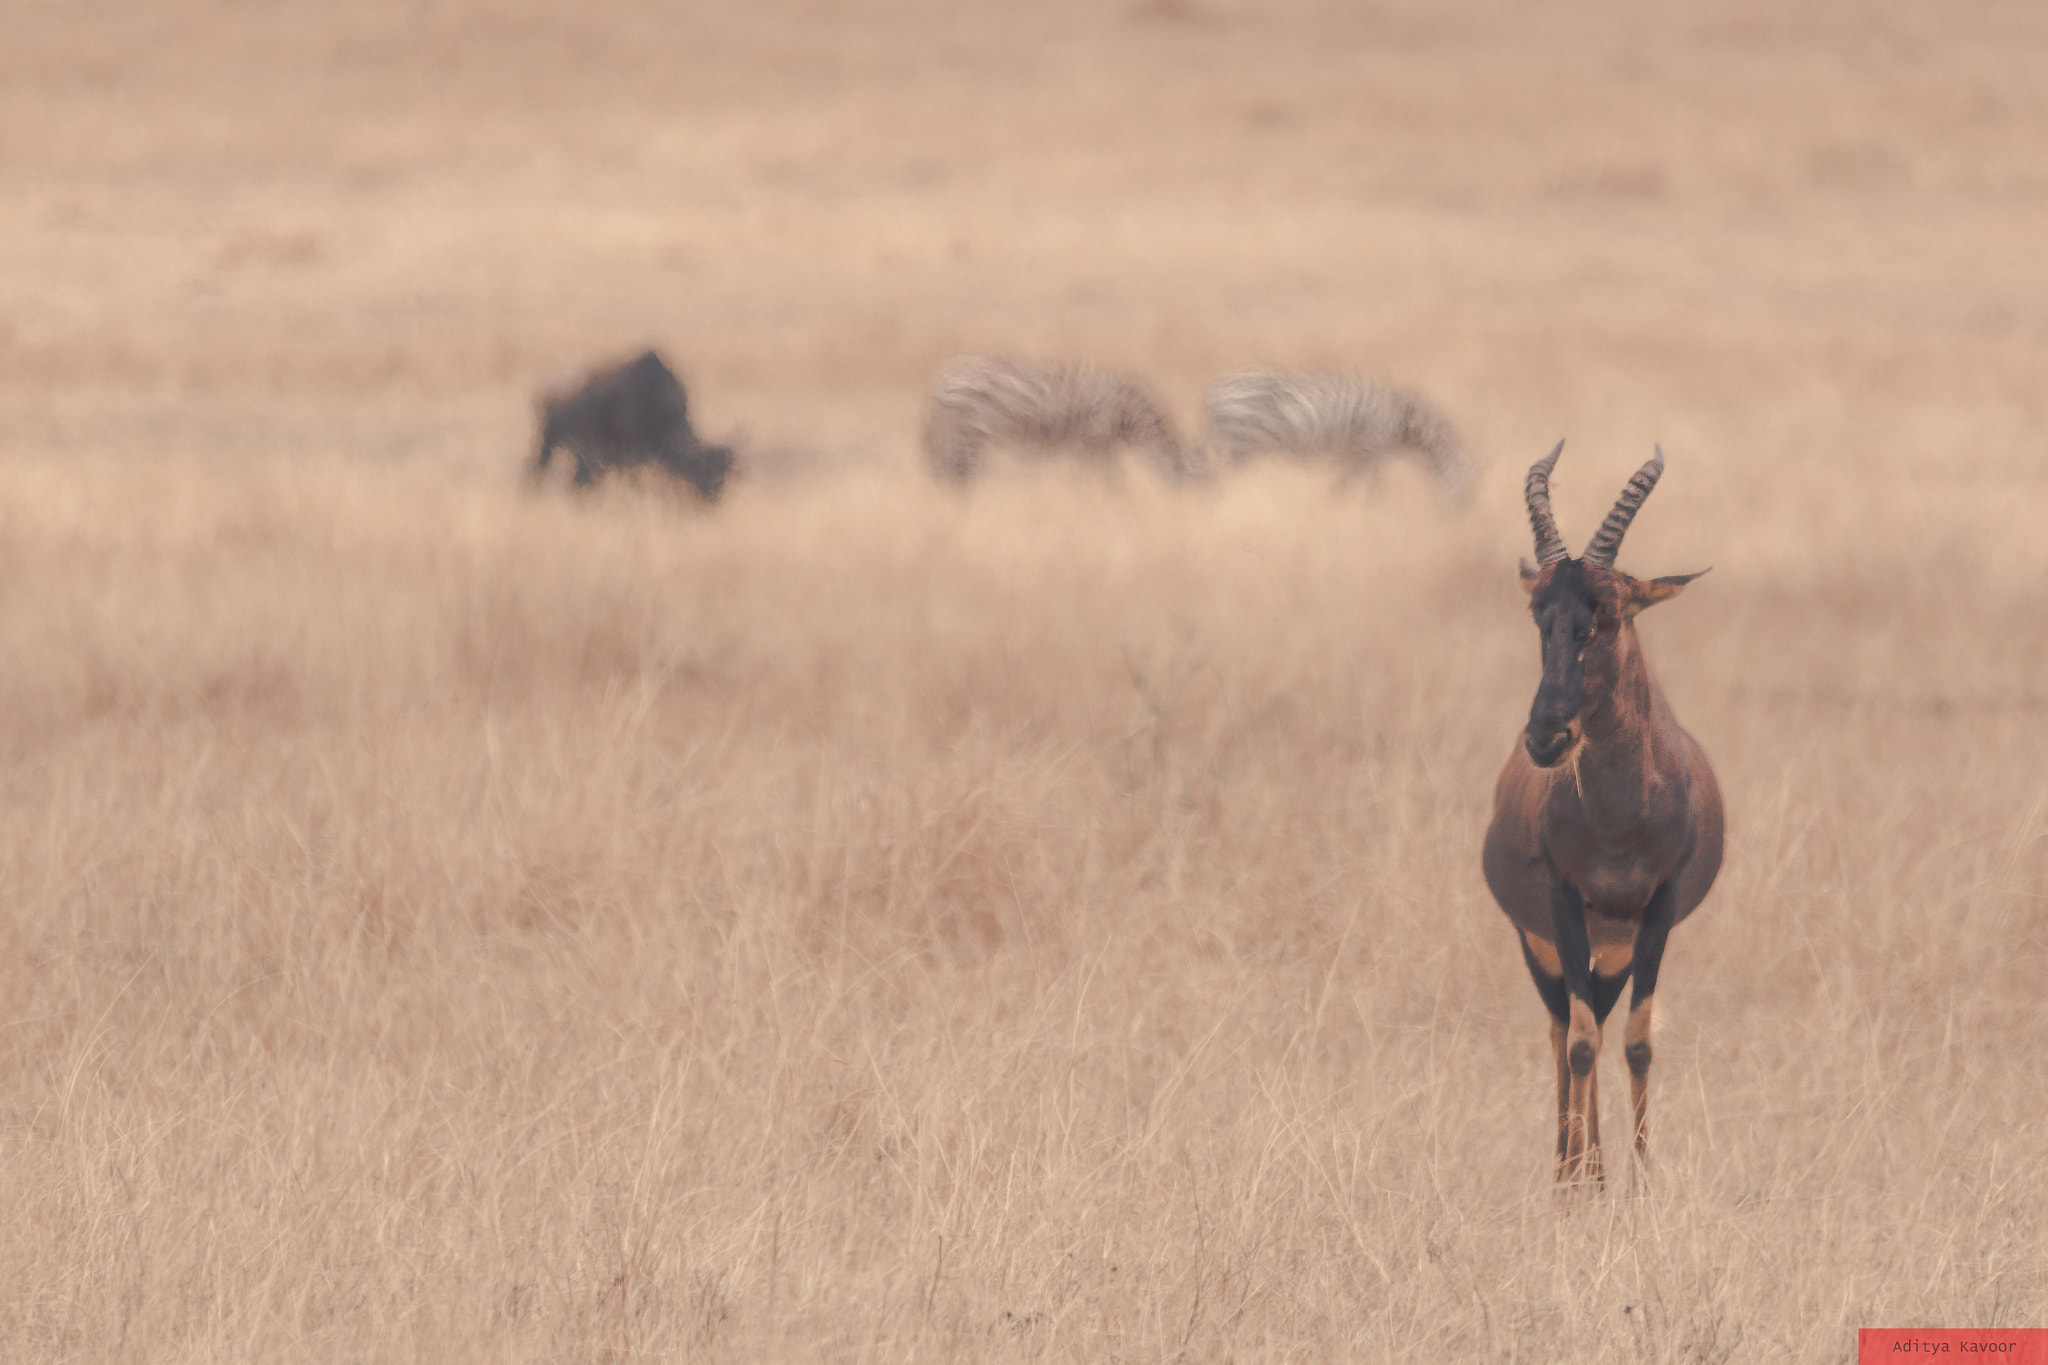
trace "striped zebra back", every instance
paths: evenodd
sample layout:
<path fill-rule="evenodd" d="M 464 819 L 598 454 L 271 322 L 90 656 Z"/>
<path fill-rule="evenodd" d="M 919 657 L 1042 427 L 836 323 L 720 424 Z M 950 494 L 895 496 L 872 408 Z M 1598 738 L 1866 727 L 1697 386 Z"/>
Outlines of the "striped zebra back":
<path fill-rule="evenodd" d="M 953 481 L 966 481 L 980 469 L 991 447 L 1004 446 L 1034 451 L 1064 448 L 1107 459 L 1126 446 L 1140 450 L 1164 473 L 1178 475 L 1185 471 L 1185 454 L 1176 429 L 1159 405 L 1135 383 L 1090 362 L 1039 363 L 987 356 L 962 356 L 946 362 L 936 375 L 926 415 L 923 442 L 928 465 L 937 476 Z"/>
<path fill-rule="evenodd" d="M 1204 402 L 1204 444 L 1211 460 L 1224 465 L 1240 464 L 1260 454 L 1331 457 L 1352 472 L 1367 469 L 1398 448 L 1412 449 L 1424 459 L 1447 496 L 1462 500 L 1470 480 L 1469 460 L 1448 421 L 1419 395 L 1353 375 L 1252 368 L 1225 376 L 1210 387 Z"/>

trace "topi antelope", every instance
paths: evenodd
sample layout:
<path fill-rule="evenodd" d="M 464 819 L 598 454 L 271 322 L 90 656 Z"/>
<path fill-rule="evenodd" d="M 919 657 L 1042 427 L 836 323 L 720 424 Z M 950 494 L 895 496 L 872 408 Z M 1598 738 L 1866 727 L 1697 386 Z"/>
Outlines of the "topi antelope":
<path fill-rule="evenodd" d="M 1599 1146 L 1596 1066 L 1604 1022 L 1631 976 L 1634 983 L 1625 1031 L 1638 1162 L 1645 1161 L 1652 1002 L 1667 936 L 1706 896 L 1722 860 L 1723 814 L 1718 785 L 1703 749 L 1679 724 L 1647 664 L 1632 620 L 1641 610 L 1676 595 L 1699 573 L 1639 581 L 1613 567 L 1621 539 L 1665 467 L 1661 450 L 1635 474 L 1580 558 L 1570 557 L 1551 513 L 1548 482 L 1563 442 L 1528 473 L 1525 495 L 1539 563 L 1520 567 L 1542 643 L 1542 677 L 1522 739 L 1500 775 L 1482 861 L 1489 889 L 1519 933 L 1526 964 L 1550 1013 L 1558 1082 L 1557 1179 L 1605 1181 Z"/>

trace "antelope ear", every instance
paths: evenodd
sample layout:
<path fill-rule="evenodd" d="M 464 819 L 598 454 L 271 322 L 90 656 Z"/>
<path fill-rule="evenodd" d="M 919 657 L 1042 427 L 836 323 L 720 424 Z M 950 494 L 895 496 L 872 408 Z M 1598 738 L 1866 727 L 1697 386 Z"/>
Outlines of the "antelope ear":
<path fill-rule="evenodd" d="M 1525 592 L 1533 593 L 1536 581 L 1540 575 L 1540 570 L 1525 558 L 1521 558 L 1518 562 L 1520 580 Z"/>
<path fill-rule="evenodd" d="M 1630 580 L 1630 615 L 1678 595 L 1688 583 L 1702 576 L 1711 570 L 1702 570 L 1695 573 L 1666 576 L 1647 581 Z"/>

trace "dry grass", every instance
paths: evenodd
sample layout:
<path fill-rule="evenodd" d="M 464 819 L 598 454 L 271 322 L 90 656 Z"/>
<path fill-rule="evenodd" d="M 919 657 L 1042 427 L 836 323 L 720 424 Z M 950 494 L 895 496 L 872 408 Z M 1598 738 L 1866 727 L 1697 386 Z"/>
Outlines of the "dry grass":
<path fill-rule="evenodd" d="M 161 8 L 122 24 L 70 5 L 22 13 L 0 59 L 0 870 L 0 1340 L 14 1359 L 1144 1359 L 1847 1360 L 1856 1325 L 2048 1326 L 2048 797 L 2044 280 L 2030 263 L 2048 185 L 2048 33 L 2033 7 L 1658 7 L 1244 10 L 1205 1 L 1065 12 L 989 5 L 571 17 L 509 3 L 438 11 Z M 1528 703 L 1536 654 L 1511 565 L 1526 549 L 1517 473 L 1564 430 L 1558 513 L 1581 539 L 1654 437 L 1673 458 L 1622 559 L 1641 573 L 1717 570 L 1643 624 L 1650 654 L 1729 794 L 1731 854 L 1715 897 L 1675 935 L 1660 995 L 1653 1193 L 1561 1208 L 1550 1190 L 1550 1071 L 1542 1012 L 1476 866 L 1492 776 Z M 917 391 L 936 357 L 960 346 L 1081 351 L 1158 378 L 1185 415 L 1208 375 L 1246 360 L 1372 368 L 1438 396 L 1490 460 L 1474 513 L 1447 518 L 1410 471 L 1335 499 L 1319 474 L 1274 469 L 1194 492 L 1017 473 L 956 499 L 912 474 Z M 529 393 L 553 370 L 655 338 L 677 354 L 710 435 L 744 429 L 756 472 L 712 513 L 633 487 L 579 501 L 514 488 Z"/>

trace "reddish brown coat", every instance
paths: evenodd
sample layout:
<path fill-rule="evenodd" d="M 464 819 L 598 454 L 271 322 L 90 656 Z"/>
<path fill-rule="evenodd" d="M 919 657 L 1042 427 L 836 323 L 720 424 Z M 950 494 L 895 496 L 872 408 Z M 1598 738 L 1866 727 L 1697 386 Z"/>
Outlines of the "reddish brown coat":
<path fill-rule="evenodd" d="M 1705 898 L 1721 865 L 1723 838 L 1722 797 L 1705 752 L 1679 724 L 1644 657 L 1633 618 L 1646 607 L 1673 597 L 1697 574 L 1639 581 L 1612 567 L 1623 533 L 1664 468 L 1661 451 L 1636 474 L 1580 560 L 1569 557 L 1550 513 L 1547 481 L 1562 444 L 1529 472 L 1527 499 L 1541 567 L 1524 566 L 1523 577 L 1543 646 L 1543 677 L 1520 741 L 1500 774 L 1481 861 L 1489 888 L 1518 932 L 1526 964 L 1550 1013 L 1558 1079 L 1557 1175 L 1561 1181 L 1604 1180 L 1598 1133 L 1597 1061 L 1605 1019 L 1627 984 L 1634 982 L 1626 1033 L 1637 1155 L 1645 1160 L 1652 1004 L 1667 935 Z"/>

